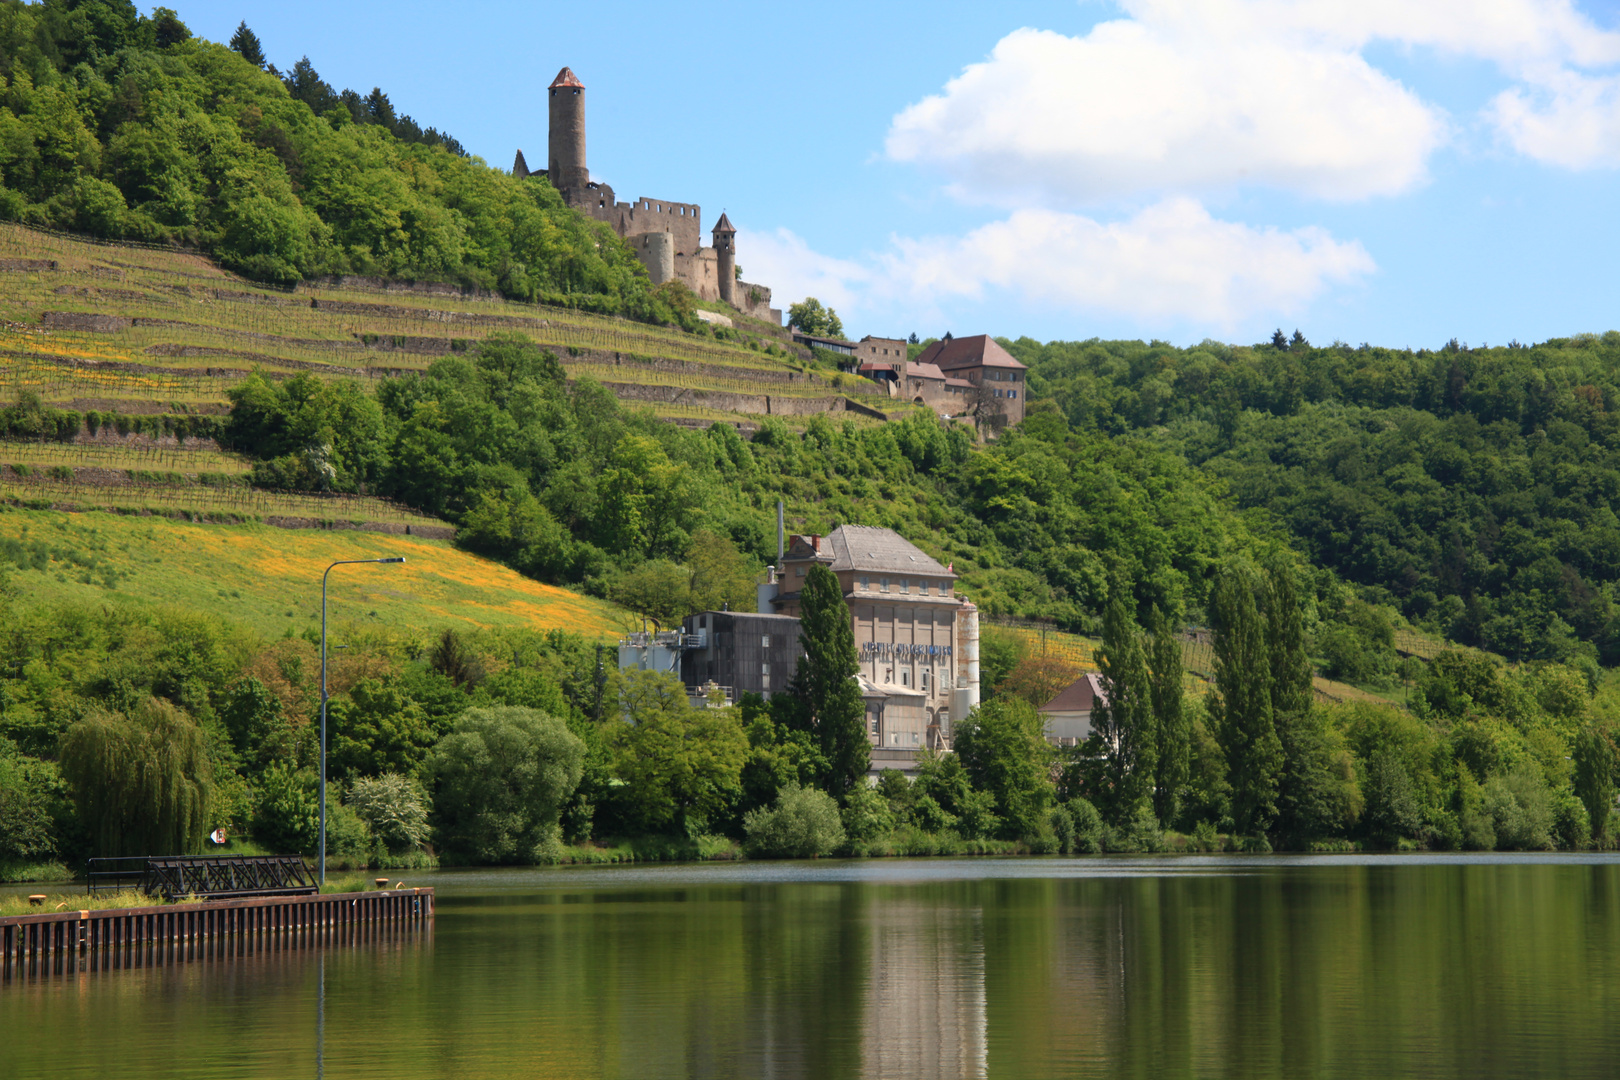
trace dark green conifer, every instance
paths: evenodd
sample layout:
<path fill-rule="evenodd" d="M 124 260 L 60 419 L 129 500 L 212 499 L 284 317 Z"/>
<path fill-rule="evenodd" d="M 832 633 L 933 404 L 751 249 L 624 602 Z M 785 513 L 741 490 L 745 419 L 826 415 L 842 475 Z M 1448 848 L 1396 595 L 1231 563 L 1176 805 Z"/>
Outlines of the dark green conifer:
<path fill-rule="evenodd" d="M 239 25 L 229 42 L 229 47 L 251 63 L 262 68 L 265 63 L 265 56 L 260 41 L 243 20 Z"/>
<path fill-rule="evenodd" d="M 788 692 L 803 701 L 802 717 L 818 743 L 828 764 L 823 786 L 835 796 L 841 796 L 864 777 L 871 755 L 865 724 L 865 704 L 855 678 L 858 668 L 851 618 L 836 574 L 817 564 L 808 571 L 801 595 L 801 642 L 804 652 Z"/>

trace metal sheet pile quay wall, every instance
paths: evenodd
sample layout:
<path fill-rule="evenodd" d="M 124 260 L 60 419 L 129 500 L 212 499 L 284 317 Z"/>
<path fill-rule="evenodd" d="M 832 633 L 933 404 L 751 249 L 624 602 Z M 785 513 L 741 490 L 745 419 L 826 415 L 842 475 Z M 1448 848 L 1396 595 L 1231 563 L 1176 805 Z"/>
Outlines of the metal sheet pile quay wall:
<path fill-rule="evenodd" d="M 411 926 L 431 924 L 435 894 L 432 887 L 415 888 L 294 897 L 278 896 L 147 907 L 55 912 L 0 918 L 0 975 L 32 960 L 80 956 L 104 949 L 188 946 L 237 935 L 309 940 L 336 931 L 368 926 Z"/>

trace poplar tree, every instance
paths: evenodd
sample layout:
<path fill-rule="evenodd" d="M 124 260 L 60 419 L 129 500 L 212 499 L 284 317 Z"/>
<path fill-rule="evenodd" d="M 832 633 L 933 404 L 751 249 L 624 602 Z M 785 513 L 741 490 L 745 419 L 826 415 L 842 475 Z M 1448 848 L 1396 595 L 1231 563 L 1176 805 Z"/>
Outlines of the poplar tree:
<path fill-rule="evenodd" d="M 1172 620 L 1160 609 L 1154 608 L 1151 644 L 1148 658 L 1153 714 L 1157 722 L 1158 744 L 1154 802 L 1156 815 L 1163 824 L 1173 822 L 1179 815 L 1180 794 L 1188 782 L 1190 769 L 1190 727 L 1183 700 L 1183 671 L 1181 643 L 1175 636 Z"/>
<path fill-rule="evenodd" d="M 1610 836 L 1616 787 L 1615 778 L 1620 757 L 1607 732 L 1590 725 L 1577 734 L 1573 750 L 1575 793 L 1585 806 L 1589 817 L 1592 838 L 1604 847 Z"/>
<path fill-rule="evenodd" d="M 1267 648 L 1266 621 L 1262 613 L 1267 585 L 1249 567 L 1229 566 L 1218 575 L 1211 593 L 1210 612 L 1214 630 L 1216 690 L 1209 703 L 1219 742 L 1228 763 L 1234 821 L 1240 834 L 1264 833 L 1276 818 L 1279 781 L 1283 764 L 1283 750 L 1274 725 L 1271 689 L 1273 674 Z"/>
<path fill-rule="evenodd" d="M 858 666 L 851 617 L 836 575 L 824 566 L 814 564 L 807 573 L 800 600 L 801 642 L 804 652 L 789 687 L 789 694 L 802 701 L 801 717 L 818 744 L 828 765 L 822 784 L 832 794 L 840 797 L 861 781 L 869 766 L 870 750 L 865 722 L 865 706 L 856 677 Z"/>
<path fill-rule="evenodd" d="M 1313 700 L 1312 668 L 1306 647 L 1302 607 L 1291 567 L 1279 557 L 1273 560 L 1267 568 L 1266 611 L 1266 642 L 1270 663 L 1272 705 L 1276 723 L 1280 726 L 1288 719 L 1301 717 L 1309 711 Z"/>
<path fill-rule="evenodd" d="M 1143 805 L 1152 801 L 1156 780 L 1158 738 L 1150 677 L 1139 628 L 1121 600 L 1113 600 L 1105 611 L 1102 647 L 1096 656 L 1108 700 L 1093 707 L 1092 727 L 1103 743 L 1103 774 L 1109 818 L 1115 823 L 1131 821 Z"/>

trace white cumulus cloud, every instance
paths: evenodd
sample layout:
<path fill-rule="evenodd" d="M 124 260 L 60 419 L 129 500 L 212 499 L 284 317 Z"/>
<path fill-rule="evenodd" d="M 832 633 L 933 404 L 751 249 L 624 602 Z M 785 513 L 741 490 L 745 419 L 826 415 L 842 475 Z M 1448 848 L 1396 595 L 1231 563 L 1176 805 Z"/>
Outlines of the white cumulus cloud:
<path fill-rule="evenodd" d="M 895 238 L 890 251 L 859 261 L 830 258 L 813 252 L 802 239 L 787 231 L 739 236 L 739 257 L 768 271 L 780 307 L 812 294 L 849 317 L 896 311 L 943 311 L 954 303 L 992 299 L 1080 313 L 1115 314 L 1148 321 L 1172 320 L 1227 332 L 1256 317 L 1295 314 L 1331 286 L 1355 283 L 1377 268 L 1361 244 L 1337 240 L 1320 228 L 1281 230 L 1218 220 L 1194 199 L 1174 196 L 1121 221 L 1108 223 L 1070 212 L 1023 208 L 959 237 Z"/>
<path fill-rule="evenodd" d="M 1341 242 L 1316 227 L 1287 231 L 1218 220 L 1194 199 L 1177 196 L 1152 206 L 1121 222 L 1103 223 L 1075 213 L 1026 208 L 957 238 L 896 241 L 897 251 L 883 259 L 883 282 L 888 289 L 937 302 L 956 296 L 978 299 L 991 289 L 1047 306 L 1121 314 L 1145 320 L 1172 319 L 1227 329 L 1266 312 L 1295 313 L 1331 285 L 1351 283 L 1375 270 L 1373 259 L 1358 242 Z"/>
<path fill-rule="evenodd" d="M 812 295 L 836 310 L 846 311 L 859 305 L 862 294 L 872 286 L 875 275 L 870 267 L 853 261 L 835 258 L 813 251 L 803 238 L 785 228 L 767 232 L 739 230 L 737 240 L 738 262 L 743 265 L 746 279 L 770 286 L 772 293 L 772 304 L 785 312 L 789 305 Z"/>
<path fill-rule="evenodd" d="M 1330 199 L 1352 199 L 1405 192 L 1426 178 L 1426 158 L 1447 137 L 1445 116 L 1348 48 L 1300 49 L 1277 35 L 1243 40 L 1184 32 L 1177 27 L 1121 19 L 1096 26 L 1084 39 L 1024 28 L 1000 40 L 988 61 L 970 66 L 941 92 L 907 108 L 894 119 L 886 144 L 890 158 L 938 168 L 964 198 L 999 203 L 1043 202 L 1054 198 L 1082 203 L 1146 191 L 1179 191 L 1254 182 Z"/>
<path fill-rule="evenodd" d="M 1444 111 L 1365 59 L 1366 47 L 1381 41 L 1488 60 L 1516 85 L 1482 107 L 1482 116 L 1518 153 L 1566 167 L 1620 164 L 1620 96 L 1611 67 L 1620 63 L 1620 33 L 1600 28 L 1566 0 L 1123 0 L 1127 18 L 1101 22 L 1082 37 L 1026 28 L 1004 36 L 988 57 L 894 118 L 885 146 L 889 157 L 936 170 L 947 188 L 966 200 L 1007 205 L 1081 204 L 1145 193 L 1184 193 L 1241 185 L 1261 185 L 1334 201 L 1397 195 L 1425 182 L 1429 156 L 1450 139 L 1453 125 Z"/>
<path fill-rule="evenodd" d="M 1620 76 L 1593 77 L 1564 69 L 1540 80 L 1531 90 L 1515 88 L 1503 92 L 1493 101 L 1487 114 L 1504 140 L 1518 152 L 1534 159 L 1567 168 L 1620 167 Z"/>

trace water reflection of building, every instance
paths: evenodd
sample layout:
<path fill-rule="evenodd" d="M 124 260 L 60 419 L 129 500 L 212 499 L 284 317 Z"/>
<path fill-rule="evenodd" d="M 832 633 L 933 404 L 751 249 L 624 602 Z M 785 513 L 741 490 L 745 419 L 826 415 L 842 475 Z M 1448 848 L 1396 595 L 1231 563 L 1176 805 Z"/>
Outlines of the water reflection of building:
<path fill-rule="evenodd" d="M 979 909 L 940 904 L 909 903 L 882 896 L 869 908 L 870 967 L 862 1044 L 862 1076 L 891 1080 L 902 1078 L 985 1077 L 987 1073 L 985 966 L 983 925 Z"/>

